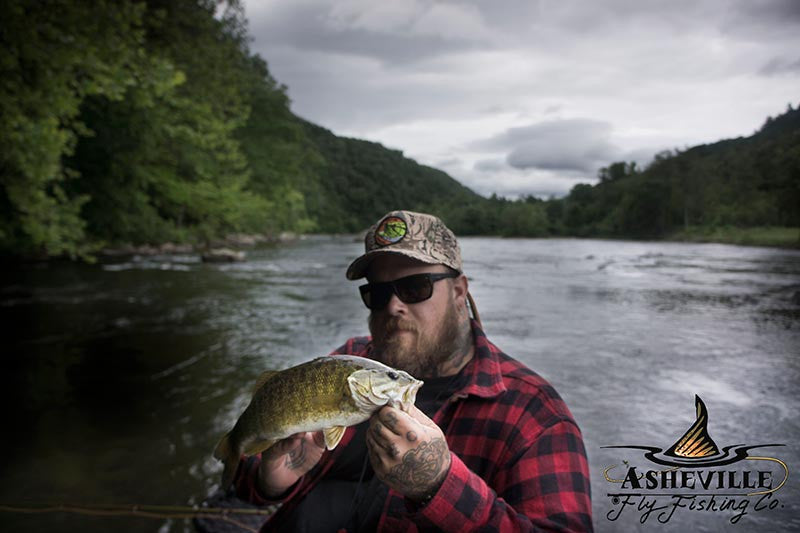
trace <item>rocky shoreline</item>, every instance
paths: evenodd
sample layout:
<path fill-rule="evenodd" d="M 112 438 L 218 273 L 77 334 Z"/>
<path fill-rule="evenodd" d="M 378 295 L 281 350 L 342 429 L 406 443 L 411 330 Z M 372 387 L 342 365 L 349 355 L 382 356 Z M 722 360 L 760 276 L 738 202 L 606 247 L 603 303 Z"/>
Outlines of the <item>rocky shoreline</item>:
<path fill-rule="evenodd" d="M 282 232 L 278 235 L 256 234 L 231 234 L 222 239 L 215 240 L 202 244 L 193 244 L 166 242 L 159 244 L 147 244 L 139 245 L 125 244 L 103 249 L 97 254 L 101 257 L 110 259 L 135 256 L 179 255 L 199 255 L 204 262 L 232 262 L 245 260 L 246 256 L 243 250 L 255 248 L 260 245 L 288 243 L 303 238 L 299 235 L 291 232 Z"/>

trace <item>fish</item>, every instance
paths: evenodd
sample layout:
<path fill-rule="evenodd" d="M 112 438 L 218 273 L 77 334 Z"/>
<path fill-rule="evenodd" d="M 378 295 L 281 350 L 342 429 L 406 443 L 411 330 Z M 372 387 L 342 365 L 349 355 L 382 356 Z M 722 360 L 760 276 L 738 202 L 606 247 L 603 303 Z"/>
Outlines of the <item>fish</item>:
<path fill-rule="evenodd" d="M 386 404 L 407 408 L 416 401 L 416 395 L 423 383 L 404 371 L 392 368 L 372 359 L 351 355 L 337 355 L 320 357 L 284 370 L 264 372 L 258 379 L 252 399 L 231 430 L 221 439 L 214 452 L 214 458 L 224 462 L 221 489 L 227 489 L 233 481 L 241 457 L 255 455 L 267 450 L 278 441 L 299 432 L 323 431 L 326 449 L 332 450 L 338 445 L 347 427 L 361 423 Z"/>

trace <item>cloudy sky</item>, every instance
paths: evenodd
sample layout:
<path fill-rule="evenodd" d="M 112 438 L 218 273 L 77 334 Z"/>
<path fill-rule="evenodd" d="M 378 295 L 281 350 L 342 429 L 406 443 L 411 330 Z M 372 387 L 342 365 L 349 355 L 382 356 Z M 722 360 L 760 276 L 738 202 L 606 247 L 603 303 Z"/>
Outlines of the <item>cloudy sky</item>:
<path fill-rule="evenodd" d="M 427 0 L 248 0 L 245 4 L 255 51 L 267 60 L 272 74 L 287 87 L 294 112 L 341 135 L 376 141 L 444 171 L 481 194 L 560 196 L 578 182 L 594 182 L 598 168 L 622 159 L 646 164 L 655 152 L 752 134 L 766 119 L 800 103 L 800 0 L 699 0 L 627 1 L 512 0 L 443 2 Z"/>

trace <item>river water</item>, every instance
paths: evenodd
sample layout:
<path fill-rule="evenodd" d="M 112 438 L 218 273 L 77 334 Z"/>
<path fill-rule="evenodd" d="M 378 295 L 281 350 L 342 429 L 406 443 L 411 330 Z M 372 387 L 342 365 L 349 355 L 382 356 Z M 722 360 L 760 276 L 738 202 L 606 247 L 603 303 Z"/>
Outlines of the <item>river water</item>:
<path fill-rule="evenodd" d="M 461 240 L 465 267 L 489 339 L 551 381 L 569 405 L 584 434 L 592 475 L 594 522 L 597 531 L 800 531 L 800 484 L 795 473 L 800 466 L 800 252 L 725 245 L 559 239 L 552 240 L 467 238 Z M 357 294 L 357 283 L 344 280 L 344 269 L 363 247 L 351 237 L 311 237 L 291 244 L 251 251 L 247 263 L 204 265 L 194 256 L 154 257 L 96 265 L 50 264 L 5 272 L 0 287 L 0 317 L 5 328 L 1 504 L 36 502 L 196 504 L 214 491 L 221 468 L 210 452 L 244 407 L 255 377 L 265 368 L 283 368 L 331 351 L 351 335 L 365 334 L 367 313 Z M 621 490 L 604 479 L 603 468 L 625 461 L 648 469 L 641 451 L 601 448 L 610 445 L 670 446 L 695 420 L 694 394 L 700 395 L 709 410 L 709 433 L 718 445 L 781 443 L 787 446 L 755 449 L 750 454 L 778 458 L 789 466 L 789 480 L 763 504 L 777 501 L 773 509 L 755 510 L 756 497 L 747 498 L 746 514 L 733 526 L 734 511 L 677 510 L 666 524 L 627 505 L 617 520 L 608 519 L 619 506 L 607 495 Z M 192 531 L 189 521 L 78 516 L 67 514 L 27 515 L 0 513 L 0 529 L 7 531 Z M 763 469 L 765 465 L 746 461 L 723 469 Z"/>

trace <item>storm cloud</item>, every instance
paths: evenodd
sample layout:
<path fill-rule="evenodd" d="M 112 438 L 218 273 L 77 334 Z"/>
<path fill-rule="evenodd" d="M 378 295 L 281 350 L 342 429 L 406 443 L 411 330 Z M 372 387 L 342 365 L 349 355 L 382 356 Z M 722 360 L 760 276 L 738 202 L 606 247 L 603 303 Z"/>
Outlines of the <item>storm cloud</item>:
<path fill-rule="evenodd" d="M 535 168 L 546 170 L 555 170 L 591 172 L 615 159 L 620 154 L 619 149 L 610 142 L 611 127 L 610 123 L 589 119 L 566 119 L 543 122 L 523 127 L 515 127 L 484 141 L 479 141 L 473 145 L 479 148 L 487 148 L 508 149 L 506 160 L 511 167 L 519 169 Z"/>

